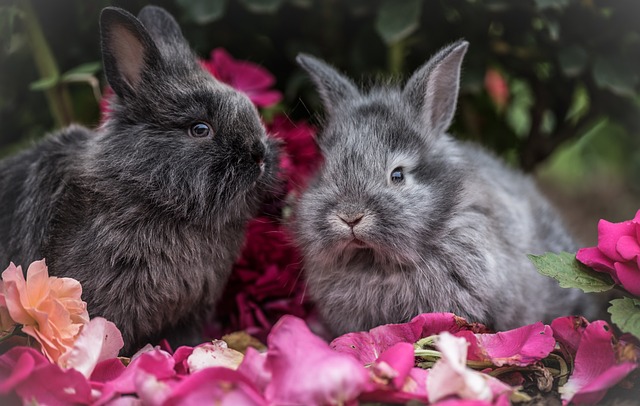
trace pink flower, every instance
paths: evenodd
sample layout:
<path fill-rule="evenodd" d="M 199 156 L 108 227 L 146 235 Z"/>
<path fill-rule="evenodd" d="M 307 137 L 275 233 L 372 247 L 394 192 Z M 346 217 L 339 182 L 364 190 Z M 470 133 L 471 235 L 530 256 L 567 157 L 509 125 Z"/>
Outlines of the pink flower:
<path fill-rule="evenodd" d="M 92 400 L 90 384 L 81 373 L 73 369 L 63 370 L 57 365 L 51 363 L 38 351 L 29 347 L 15 347 L 0 357 L 0 395 L 12 395 L 22 399 L 23 404 L 63 405 L 76 404 L 89 404 Z"/>
<path fill-rule="evenodd" d="M 357 398 L 364 389 L 369 378 L 367 370 L 353 357 L 331 350 L 325 342 L 310 332 L 304 321 L 293 316 L 284 316 L 274 327 L 268 339 L 268 351 L 265 367 L 271 371 L 272 377 L 265 390 L 265 397 L 272 404 L 301 404 L 306 405 L 345 404 Z"/>
<path fill-rule="evenodd" d="M 245 61 L 240 61 L 233 59 L 222 47 L 212 50 L 210 59 L 202 62 L 203 67 L 219 80 L 237 90 L 245 93 L 256 106 L 261 107 L 269 107 L 279 102 L 282 98 L 282 94 L 278 91 L 269 89 L 275 82 L 274 76 L 261 66 Z"/>
<path fill-rule="evenodd" d="M 12 319 L 16 322 L 24 325 L 21 331 L 33 337 L 40 343 L 43 352 L 52 362 L 56 362 L 60 356 L 70 350 L 83 325 L 89 322 L 88 315 L 85 302 L 81 300 L 82 288 L 76 280 L 69 278 L 49 277 L 47 268 L 44 260 L 34 262 L 29 266 L 26 281 L 20 267 L 16 267 L 12 262 L 2 275 L 3 282 L 0 288 L 0 294 L 4 296 L 6 307 Z"/>
<path fill-rule="evenodd" d="M 486 71 L 484 80 L 484 84 L 487 91 L 492 100 L 498 108 L 501 110 L 505 108 L 509 99 L 509 87 L 502 73 L 495 69 L 491 68 Z"/>
<path fill-rule="evenodd" d="M 488 331 L 483 325 L 469 323 L 465 320 L 450 313 L 427 313 L 416 316 L 409 323 L 384 325 L 372 329 L 368 332 L 349 333 L 332 340 L 331 347 L 339 352 L 350 354 L 365 365 L 373 363 L 379 355 L 397 343 L 403 342 L 412 344 L 422 338 L 438 334 L 444 331 L 455 333 L 466 330 L 477 333 Z"/>
<path fill-rule="evenodd" d="M 544 325 L 540 322 L 534 324 L 525 326 L 504 332 L 499 332 L 495 334 L 475 334 L 475 343 L 471 337 L 466 337 L 471 344 L 473 351 L 470 355 L 469 359 L 490 361 L 497 366 L 509 365 L 526 366 L 534 363 L 548 356 L 555 347 L 556 341 L 553 336 L 551 327 Z"/>
<path fill-rule="evenodd" d="M 580 249 L 575 257 L 584 264 L 598 271 L 610 274 L 616 282 L 633 295 L 640 296 L 640 209 L 632 220 L 619 223 L 611 223 L 601 219 L 598 224 L 598 246 Z"/>
<path fill-rule="evenodd" d="M 456 337 L 445 331 L 438 336 L 436 346 L 442 354 L 442 358 L 436 362 L 427 377 L 427 393 L 430 402 L 435 402 L 453 396 L 463 399 L 471 399 L 485 401 L 491 401 L 498 396 L 514 391 L 511 387 L 488 375 L 472 370 L 466 366 L 468 341 L 461 337 Z"/>
<path fill-rule="evenodd" d="M 584 329 L 575 358 L 575 368 L 567 383 L 559 389 L 564 405 L 570 402 L 581 403 L 597 403 L 603 398 L 607 390 L 619 382 L 638 366 L 634 362 L 618 362 L 614 346 L 611 342 L 614 338 L 610 328 L 605 321 L 594 321 Z"/>

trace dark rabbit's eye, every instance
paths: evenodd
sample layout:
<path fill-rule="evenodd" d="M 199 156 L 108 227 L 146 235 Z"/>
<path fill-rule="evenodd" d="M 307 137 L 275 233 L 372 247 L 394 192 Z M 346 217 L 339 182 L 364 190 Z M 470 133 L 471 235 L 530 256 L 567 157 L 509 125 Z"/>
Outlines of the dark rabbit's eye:
<path fill-rule="evenodd" d="M 201 122 L 192 125 L 189 130 L 189 135 L 196 138 L 202 138 L 207 137 L 213 134 L 213 131 L 209 125 L 205 123 Z"/>
<path fill-rule="evenodd" d="M 395 184 L 400 184 L 404 182 L 404 174 L 403 169 L 402 167 L 398 167 L 393 170 L 391 174 L 391 182 Z"/>

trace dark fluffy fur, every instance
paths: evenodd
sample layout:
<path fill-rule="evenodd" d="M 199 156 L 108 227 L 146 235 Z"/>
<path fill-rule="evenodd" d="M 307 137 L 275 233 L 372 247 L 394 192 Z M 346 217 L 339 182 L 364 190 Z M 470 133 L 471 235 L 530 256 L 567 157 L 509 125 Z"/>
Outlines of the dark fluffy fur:
<path fill-rule="evenodd" d="M 592 303 L 578 291 L 561 289 L 556 282 L 537 273 L 525 254 L 576 249 L 555 212 L 537 190 L 531 179 L 507 166 L 480 147 L 455 140 L 446 133 L 455 112 L 461 63 L 467 48 L 467 42 L 459 42 L 444 48 L 414 74 L 402 89 L 392 86 L 377 86 L 363 94 L 351 81 L 320 60 L 304 55 L 298 56 L 298 62 L 310 75 L 322 96 L 328 116 L 319 141 L 325 157 L 324 166 L 297 203 L 293 227 L 304 256 L 304 270 L 310 293 L 317 303 L 324 319 L 335 334 L 368 329 L 381 324 L 405 322 L 421 312 L 453 312 L 474 322 L 481 322 L 498 329 L 507 329 L 556 316 L 593 311 Z M 405 180 L 395 184 L 390 177 L 396 168 L 402 168 Z"/>
<path fill-rule="evenodd" d="M 254 213 L 274 178 L 276 149 L 266 135 L 256 110 L 247 97 L 219 82 L 201 68 L 185 41 L 175 20 L 165 10 L 150 6 L 141 11 L 138 19 L 122 9 L 106 8 L 101 15 L 101 34 L 105 74 L 116 95 L 111 104 L 110 119 L 96 132 L 76 125 L 48 137 L 34 148 L 0 162 L 0 261 L 26 265 L 34 260 L 45 258 L 51 275 L 71 277 L 81 281 L 90 316 L 102 316 L 116 323 L 125 337 L 124 353 L 130 354 L 140 346 L 166 336 L 192 335 L 211 311 L 222 291 L 243 240 L 245 224 Z M 198 139 L 189 135 L 190 126 L 201 121 L 210 124 L 214 134 Z"/>

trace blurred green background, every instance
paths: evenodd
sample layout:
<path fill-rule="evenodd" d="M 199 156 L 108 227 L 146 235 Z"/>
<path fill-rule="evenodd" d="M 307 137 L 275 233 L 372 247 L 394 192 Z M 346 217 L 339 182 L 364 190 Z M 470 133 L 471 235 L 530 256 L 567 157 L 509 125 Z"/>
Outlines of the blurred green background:
<path fill-rule="evenodd" d="M 535 174 L 552 199 L 564 210 L 571 228 L 586 242 L 594 242 L 597 218 L 617 221 L 632 218 L 640 203 L 640 2 L 636 0 L 208 0 L 163 0 L 151 2 L 167 9 L 176 17 L 193 49 L 205 59 L 215 47 L 224 47 L 233 57 L 261 64 L 276 76 L 276 87 L 286 95 L 279 108 L 293 118 L 315 121 L 322 107 L 308 80 L 293 60 L 301 50 L 324 58 L 343 71 L 367 84 L 372 78 L 405 78 L 441 46 L 464 37 L 471 44 L 465 61 L 459 107 L 452 132 L 458 137 L 475 140 L 496 151 L 511 163 Z M 135 0 L 0 0 L 0 157 L 10 154 L 57 128 L 74 121 L 93 127 L 99 122 L 99 96 L 104 84 L 100 61 L 98 18 L 102 6 L 117 5 L 134 13 L 150 2 Z"/>

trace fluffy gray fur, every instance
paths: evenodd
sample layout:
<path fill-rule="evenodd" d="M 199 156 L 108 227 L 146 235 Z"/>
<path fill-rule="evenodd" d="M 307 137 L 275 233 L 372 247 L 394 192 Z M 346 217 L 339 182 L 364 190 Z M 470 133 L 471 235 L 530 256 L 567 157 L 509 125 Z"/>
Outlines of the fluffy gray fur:
<path fill-rule="evenodd" d="M 322 61 L 306 55 L 299 55 L 297 61 L 310 75 L 318 89 L 328 114 L 319 142 L 325 158 L 324 165 L 297 203 L 293 227 L 304 256 L 304 270 L 310 293 L 315 300 L 325 321 L 335 334 L 368 329 L 381 324 L 405 322 L 422 312 L 450 312 L 501 330 L 562 315 L 590 313 L 593 309 L 589 299 L 578 291 L 561 289 L 556 282 L 537 273 L 525 254 L 575 249 L 574 243 L 554 211 L 538 191 L 530 178 L 508 167 L 479 146 L 459 141 L 446 134 L 454 115 L 458 90 L 461 63 L 468 44 L 462 40 L 442 49 L 410 78 L 404 87 L 378 86 L 362 93 L 350 80 Z M 399 169 L 405 178 L 396 184 L 390 176 Z"/>
<path fill-rule="evenodd" d="M 106 8 L 101 15 L 102 52 L 106 77 L 116 94 L 111 104 L 110 118 L 96 132 L 76 125 L 48 137 L 33 148 L 0 162 L 0 259 L 6 268 L 10 261 L 25 265 L 45 257 L 51 275 L 71 277 L 81 282 L 91 316 L 102 316 L 114 322 L 124 334 L 124 353 L 130 354 L 140 346 L 167 336 L 179 342 L 196 331 L 220 295 L 242 243 L 246 221 L 252 216 L 273 182 L 277 148 L 268 140 L 256 109 L 247 97 L 219 82 L 201 68 L 173 18 L 165 10 L 148 5 L 136 17 L 119 8 Z M 193 137 L 190 128 L 196 123 L 207 123 L 214 131 L 203 137 Z"/>

